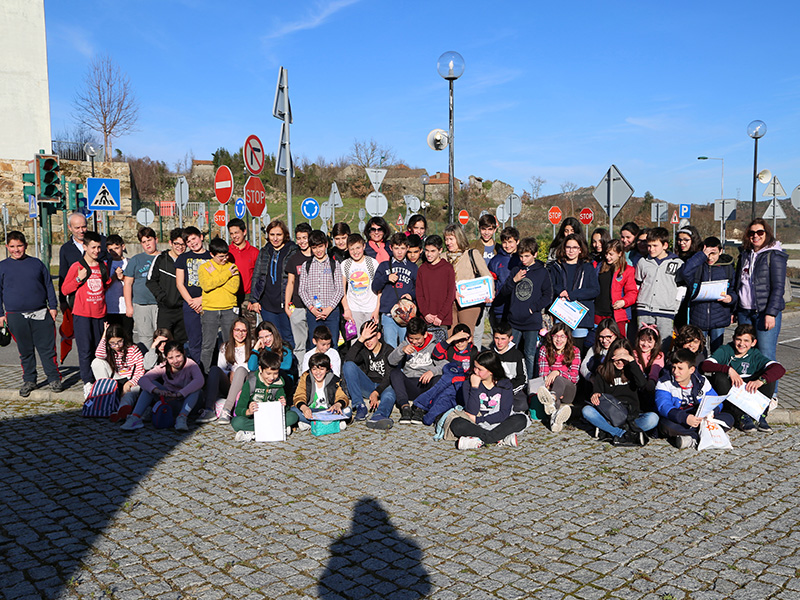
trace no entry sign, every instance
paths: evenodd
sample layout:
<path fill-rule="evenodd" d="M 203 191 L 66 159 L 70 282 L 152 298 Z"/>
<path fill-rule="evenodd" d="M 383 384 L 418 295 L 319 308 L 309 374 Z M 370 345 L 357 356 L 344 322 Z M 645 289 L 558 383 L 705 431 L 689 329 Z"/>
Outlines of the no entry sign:
<path fill-rule="evenodd" d="M 559 224 L 562 218 L 562 213 L 561 209 L 557 206 L 551 206 L 548 213 L 548 217 L 551 223 L 555 225 Z"/>
<path fill-rule="evenodd" d="M 247 209 L 253 217 L 260 217 L 265 209 L 265 189 L 261 181 L 258 177 L 250 176 L 244 187 L 244 198 Z"/>
<path fill-rule="evenodd" d="M 580 222 L 584 225 L 589 225 L 593 220 L 594 215 L 593 211 L 589 208 L 583 208 L 579 214 L 579 218 Z"/>
<path fill-rule="evenodd" d="M 244 157 L 247 168 L 253 175 L 259 175 L 263 169 L 265 160 L 263 146 L 259 138 L 254 135 L 250 135 L 246 140 L 243 149 Z"/>
<path fill-rule="evenodd" d="M 466 225 L 469 219 L 469 215 L 467 210 L 462 209 L 459 213 L 458 216 L 459 223 L 462 225 Z"/>
<path fill-rule="evenodd" d="M 222 204 L 226 204 L 231 198 L 233 194 L 233 174 L 228 166 L 223 165 L 218 168 L 215 175 L 214 186 L 214 192 L 217 200 Z"/>

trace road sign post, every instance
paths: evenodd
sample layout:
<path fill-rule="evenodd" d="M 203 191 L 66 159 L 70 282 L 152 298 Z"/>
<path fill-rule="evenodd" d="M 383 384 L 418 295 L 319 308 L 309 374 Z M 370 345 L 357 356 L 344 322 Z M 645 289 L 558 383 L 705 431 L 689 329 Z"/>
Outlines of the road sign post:
<path fill-rule="evenodd" d="M 519 196 L 515 193 L 511 193 L 506 197 L 505 204 L 506 214 L 510 216 L 511 226 L 514 227 L 514 217 L 519 215 L 521 211 L 521 200 Z"/>
<path fill-rule="evenodd" d="M 230 200 L 233 194 L 233 188 L 234 184 L 232 171 L 228 166 L 222 165 L 217 170 L 215 174 L 214 189 L 215 196 L 219 203 L 224 205 Z"/>
<path fill-rule="evenodd" d="M 175 204 L 178 211 L 179 223 L 179 227 L 183 228 L 183 211 L 187 206 L 189 195 L 189 187 L 185 176 L 179 176 L 177 179 L 175 189 Z"/>
<path fill-rule="evenodd" d="M 772 218 L 773 222 L 773 232 L 776 233 L 777 229 L 777 219 L 785 219 L 786 217 L 785 213 L 777 201 L 777 196 L 785 197 L 786 193 L 777 176 L 773 176 L 762 195 L 764 197 L 772 196 L 772 201 L 764 215 L 764 219 Z"/>
<path fill-rule="evenodd" d="M 560 222 L 562 218 L 563 214 L 560 207 L 554 205 L 549 209 L 548 214 L 548 218 L 553 226 L 553 240 L 556 236 L 556 227 Z"/>
<path fill-rule="evenodd" d="M 679 217 L 678 210 L 675 210 L 670 220 L 673 230 L 673 241 L 672 250 L 674 251 L 675 246 L 676 242 L 676 227 L 680 221 L 679 222 Z"/>
<path fill-rule="evenodd" d="M 343 207 L 343 202 L 337 185 L 335 181 L 334 181 L 331 186 L 328 203 L 331 207 L 331 222 L 335 224 L 335 208 L 339 207 Z"/>
<path fill-rule="evenodd" d="M 667 203 L 663 202 L 653 202 L 651 205 L 651 221 L 655 221 L 660 228 L 662 220 L 667 221 L 668 219 L 668 207 Z"/>
<path fill-rule="evenodd" d="M 288 231 L 293 232 L 292 184 L 293 170 L 290 145 L 290 125 L 293 121 L 288 89 L 288 70 L 280 66 L 273 108 L 273 116 L 282 121 L 281 134 L 278 156 L 276 162 L 276 175 L 286 175 L 287 211 L 287 221 Z"/>
<path fill-rule="evenodd" d="M 590 225 L 592 223 L 594 216 L 592 209 L 587 207 L 581 210 L 579 214 L 579 219 L 582 224 L 586 226 Z"/>

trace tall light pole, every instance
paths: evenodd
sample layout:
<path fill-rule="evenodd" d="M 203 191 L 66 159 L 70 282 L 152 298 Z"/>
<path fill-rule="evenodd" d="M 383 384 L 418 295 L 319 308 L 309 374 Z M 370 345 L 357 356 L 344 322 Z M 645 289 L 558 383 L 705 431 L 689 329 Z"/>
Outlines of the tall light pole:
<path fill-rule="evenodd" d="M 463 57 L 457 52 L 453 51 L 449 51 L 442 54 L 439 58 L 437 64 L 437 70 L 441 77 L 449 81 L 449 186 L 448 190 L 449 200 L 449 224 L 455 223 L 454 204 L 454 97 L 453 93 L 454 85 L 454 81 L 460 77 L 464 71 L 465 65 Z"/>
<path fill-rule="evenodd" d="M 420 176 L 420 180 L 423 187 L 423 203 L 426 202 L 426 187 L 429 182 L 430 178 L 428 174 L 423 174 Z"/>
<path fill-rule="evenodd" d="M 724 249 L 726 234 L 726 215 L 725 208 L 724 185 L 724 158 L 720 158 L 701 156 L 697 160 L 721 160 L 721 196 L 720 194 L 721 202 L 721 241 Z"/>
<path fill-rule="evenodd" d="M 748 125 L 747 130 L 748 135 L 755 140 L 754 159 L 753 181 L 752 190 L 752 209 L 751 220 L 756 219 L 756 186 L 758 179 L 757 158 L 758 144 L 758 140 L 766 134 L 767 130 L 766 124 L 762 121 L 758 120 L 754 120 Z"/>

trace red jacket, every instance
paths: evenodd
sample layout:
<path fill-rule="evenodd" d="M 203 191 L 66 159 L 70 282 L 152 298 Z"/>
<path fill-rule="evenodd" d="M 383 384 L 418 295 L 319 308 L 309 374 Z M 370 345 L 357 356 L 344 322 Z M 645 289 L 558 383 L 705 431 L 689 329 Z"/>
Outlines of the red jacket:
<path fill-rule="evenodd" d="M 259 252 L 259 250 L 246 241 L 244 249 L 239 250 L 232 242 L 229 246 L 229 253 L 241 276 L 241 283 L 240 291 L 243 290 L 244 294 L 250 294 L 252 277 Z"/>
<path fill-rule="evenodd" d="M 614 320 L 618 322 L 623 322 L 629 319 L 625 309 L 635 304 L 638 296 L 638 288 L 635 281 L 635 269 L 628 265 L 620 276 L 619 270 L 614 273 L 611 284 L 611 304 L 621 299 L 625 303 L 624 308 L 614 310 Z"/>

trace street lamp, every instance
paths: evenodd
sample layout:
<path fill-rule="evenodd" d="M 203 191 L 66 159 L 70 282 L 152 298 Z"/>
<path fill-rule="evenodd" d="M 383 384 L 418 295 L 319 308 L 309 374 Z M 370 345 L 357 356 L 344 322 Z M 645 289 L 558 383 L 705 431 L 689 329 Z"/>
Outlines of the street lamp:
<path fill-rule="evenodd" d="M 726 215 L 725 208 L 724 185 L 724 158 L 720 158 L 701 156 L 697 160 L 720 160 L 722 169 L 721 174 L 721 196 L 720 194 L 721 202 L 721 241 L 724 249 L 726 238 Z"/>
<path fill-rule="evenodd" d="M 449 204 L 449 223 L 453 224 L 455 220 L 454 207 L 454 148 L 453 144 L 454 134 L 454 109 L 453 82 L 463 74 L 465 66 L 463 57 L 458 53 L 454 51 L 449 51 L 442 54 L 439 58 L 437 64 L 437 70 L 440 76 L 449 82 L 449 186 L 448 190 Z"/>
<path fill-rule="evenodd" d="M 429 184 L 430 178 L 428 174 L 423 174 L 420 176 L 420 180 L 423 187 L 423 203 L 425 203 L 426 199 L 426 186 Z"/>
<path fill-rule="evenodd" d="M 762 121 L 758 120 L 754 120 L 748 125 L 747 130 L 748 135 L 755 140 L 754 159 L 753 184 L 752 189 L 752 211 L 751 220 L 755 220 L 756 216 L 756 186 L 758 174 L 757 163 L 758 140 L 766 134 L 767 130 L 766 124 Z"/>

